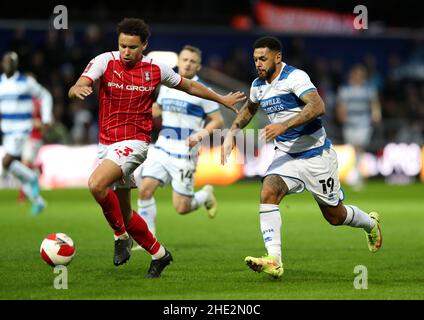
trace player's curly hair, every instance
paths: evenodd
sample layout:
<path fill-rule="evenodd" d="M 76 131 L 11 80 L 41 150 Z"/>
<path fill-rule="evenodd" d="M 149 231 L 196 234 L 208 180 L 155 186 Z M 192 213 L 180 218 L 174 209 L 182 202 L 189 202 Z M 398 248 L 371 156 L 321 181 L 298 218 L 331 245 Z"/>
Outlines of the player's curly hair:
<path fill-rule="evenodd" d="M 273 51 L 282 51 L 282 45 L 281 41 L 277 38 L 272 36 L 265 36 L 256 40 L 253 47 L 255 48 L 253 49 L 260 48 L 266 48 L 266 47 Z"/>
<path fill-rule="evenodd" d="M 143 43 L 148 40 L 151 34 L 150 33 L 150 29 L 148 25 L 144 22 L 144 20 L 136 18 L 125 18 L 118 24 L 117 29 L 118 36 L 121 32 L 122 33 L 129 35 L 135 35 L 140 37 L 140 39 Z"/>

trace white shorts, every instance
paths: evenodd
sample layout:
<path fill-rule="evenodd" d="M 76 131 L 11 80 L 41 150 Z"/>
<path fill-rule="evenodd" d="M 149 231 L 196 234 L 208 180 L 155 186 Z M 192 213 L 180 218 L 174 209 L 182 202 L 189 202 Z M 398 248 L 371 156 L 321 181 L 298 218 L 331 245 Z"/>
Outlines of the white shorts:
<path fill-rule="evenodd" d="M 22 154 L 22 160 L 29 161 L 27 162 L 33 163 L 35 162 L 38 152 L 40 149 L 42 145 L 42 140 L 38 139 L 28 138 L 25 142 L 23 147 Z"/>
<path fill-rule="evenodd" d="M 98 157 L 101 161 L 107 159 L 112 161 L 122 168 L 123 176 L 123 180 L 113 184 L 113 188 L 137 188 L 137 186 L 132 172 L 141 164 L 143 163 L 146 158 L 147 152 L 149 145 L 147 142 L 139 140 L 125 140 L 110 145 L 98 144 Z"/>
<path fill-rule="evenodd" d="M 343 200 L 343 194 L 340 187 L 340 183 L 338 173 L 338 165 L 336 152 L 331 148 L 325 149 L 321 155 L 306 159 L 296 159 L 279 149 L 275 150 L 274 158 L 264 177 L 271 175 L 279 175 L 287 185 L 290 193 L 301 193 L 306 189 L 313 194 L 314 198 L 319 204 L 333 206 L 338 206 L 339 200 Z"/>
<path fill-rule="evenodd" d="M 3 145 L 6 153 L 12 156 L 17 157 L 21 157 L 22 155 L 23 150 L 25 142 L 29 139 L 29 134 L 6 134 L 8 135 L 3 135 Z"/>
<path fill-rule="evenodd" d="M 194 176 L 197 163 L 194 159 L 172 157 L 162 150 L 153 147 L 149 149 L 147 158 L 144 164 L 143 163 L 141 174 L 142 178 L 149 177 L 160 181 L 161 186 L 171 183 L 173 190 L 182 195 L 192 197 L 194 194 Z"/>
<path fill-rule="evenodd" d="M 365 147 L 369 145 L 372 134 L 372 128 L 370 127 L 347 127 L 343 128 L 343 134 L 344 142 L 347 144 L 360 146 L 364 146 Z"/>

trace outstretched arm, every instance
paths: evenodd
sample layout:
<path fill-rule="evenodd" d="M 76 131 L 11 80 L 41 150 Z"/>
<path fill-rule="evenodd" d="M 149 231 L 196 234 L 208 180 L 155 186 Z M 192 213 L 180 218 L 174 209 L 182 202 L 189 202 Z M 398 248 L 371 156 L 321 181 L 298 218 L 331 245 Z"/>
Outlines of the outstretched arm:
<path fill-rule="evenodd" d="M 224 96 L 220 95 L 209 89 L 201 83 L 185 78 L 183 78 L 181 82 L 174 88 L 183 91 L 191 95 L 210 100 L 217 102 L 224 105 L 227 108 L 237 113 L 238 112 L 234 105 L 239 102 L 245 100 L 245 94 L 239 91 L 234 93 L 230 92 L 230 93 Z"/>
<path fill-rule="evenodd" d="M 284 133 L 288 130 L 299 126 L 309 122 L 322 115 L 325 113 L 325 106 L 323 101 L 317 91 L 314 90 L 307 93 L 302 96 L 301 99 L 306 104 L 300 113 L 286 121 L 281 123 L 275 123 L 267 125 L 262 133 L 262 138 L 268 141 L 272 140 L 276 137 Z"/>
<path fill-rule="evenodd" d="M 85 77 L 80 77 L 74 85 L 69 89 L 68 93 L 68 97 L 71 98 L 78 98 L 82 100 L 93 92 L 92 86 L 93 82 L 89 79 Z"/>

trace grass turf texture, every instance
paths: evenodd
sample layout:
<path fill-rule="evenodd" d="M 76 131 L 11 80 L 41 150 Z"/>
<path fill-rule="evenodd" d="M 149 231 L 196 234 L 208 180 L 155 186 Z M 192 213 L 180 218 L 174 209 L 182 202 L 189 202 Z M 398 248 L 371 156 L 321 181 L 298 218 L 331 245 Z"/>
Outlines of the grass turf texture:
<path fill-rule="evenodd" d="M 269 276 L 252 272 L 244 263 L 245 255 L 262 256 L 265 252 L 260 231 L 258 213 L 260 182 L 240 182 L 228 187 L 215 187 L 219 208 L 216 220 L 209 220 L 204 208 L 186 216 L 176 214 L 171 205 L 171 188 L 159 189 L 155 197 L 158 209 L 157 228 L 159 240 L 173 253 L 174 261 L 163 273 L 161 279 L 144 279 L 151 258 L 145 252 L 135 251 L 127 264 L 115 268 L 112 263 L 113 247 L 112 233 L 98 206 L 91 197 L 88 190 L 56 190 L 43 192 L 50 206 L 40 216 L 32 217 L 29 213 L 29 204 L 19 205 L 16 201 L 17 190 L 0 190 L 0 207 L 1 243 L 0 250 L 0 299 L 144 299 L 148 300 L 209 299 L 382 299 L 423 299 L 424 266 L 424 215 L 422 209 L 422 184 L 406 186 L 388 186 L 380 182 L 370 182 L 362 192 L 354 193 L 345 187 L 346 204 L 354 204 L 368 211 L 376 210 L 381 214 L 384 240 L 382 250 L 374 255 L 368 251 L 364 232 L 360 229 L 343 226 L 333 227 L 325 221 L 311 195 L 306 193 L 286 197 L 280 206 L 283 219 L 282 234 L 285 274 L 281 280 L 273 280 Z M 68 267 L 68 290 L 55 290 L 52 283 L 57 275 L 39 256 L 39 247 L 44 237 L 53 232 L 64 232 L 71 236 L 76 245 L 77 252 L 73 262 Z M 356 275 L 353 271 L 356 265 L 365 265 L 368 270 L 368 290 L 354 290 L 353 282 Z"/>

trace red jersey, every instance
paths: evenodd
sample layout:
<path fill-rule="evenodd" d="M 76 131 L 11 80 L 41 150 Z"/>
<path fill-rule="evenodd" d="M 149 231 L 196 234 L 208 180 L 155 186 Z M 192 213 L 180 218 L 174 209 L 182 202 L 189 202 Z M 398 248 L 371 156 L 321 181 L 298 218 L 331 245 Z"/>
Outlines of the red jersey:
<path fill-rule="evenodd" d="M 150 135 L 152 128 L 152 105 L 156 88 L 161 84 L 171 87 L 177 86 L 182 80 L 181 76 L 166 65 L 156 62 L 150 58 L 144 56 L 135 66 L 128 68 L 121 60 L 119 51 L 102 53 L 89 62 L 81 77 L 85 77 L 93 81 L 100 79 L 99 102 L 99 142 L 103 144 L 110 144 L 125 140 L 139 140 L 150 142 Z"/>

